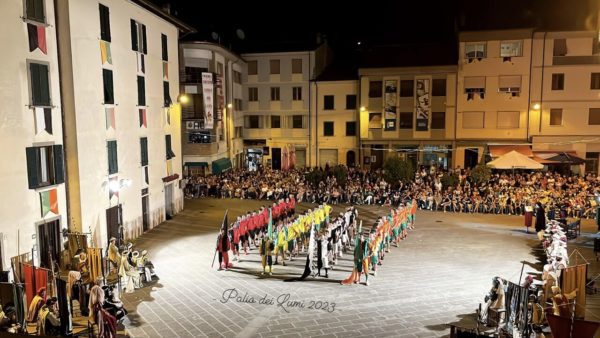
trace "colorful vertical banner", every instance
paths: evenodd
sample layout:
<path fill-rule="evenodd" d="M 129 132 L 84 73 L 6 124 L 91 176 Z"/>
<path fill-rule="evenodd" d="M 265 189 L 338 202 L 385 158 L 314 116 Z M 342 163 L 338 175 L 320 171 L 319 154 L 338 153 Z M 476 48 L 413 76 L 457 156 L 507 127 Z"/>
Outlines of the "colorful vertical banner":
<path fill-rule="evenodd" d="M 57 193 L 57 189 L 53 189 L 40 192 L 41 218 L 45 217 L 49 212 L 53 212 L 55 215 L 59 215 L 58 206 Z"/>
<path fill-rule="evenodd" d="M 29 49 L 32 53 L 37 47 L 45 54 L 47 54 L 47 49 L 45 25 L 35 25 L 28 23 L 27 26 L 28 31 Z"/>
<path fill-rule="evenodd" d="M 112 64 L 112 59 L 110 46 L 110 42 L 109 42 L 101 40 L 100 41 L 101 61 L 103 66 L 105 63 Z"/>
<path fill-rule="evenodd" d="M 144 107 L 143 109 L 139 109 L 139 123 L 140 127 L 147 127 L 147 121 L 146 110 Z"/>
<path fill-rule="evenodd" d="M 168 69 L 168 63 L 167 61 L 163 61 L 163 80 L 167 81 L 169 80 Z"/>
<path fill-rule="evenodd" d="M 396 130 L 397 110 L 397 80 L 385 80 L 384 109 L 384 129 L 387 131 L 392 131 Z"/>
<path fill-rule="evenodd" d="M 202 86 L 204 106 L 204 116 L 205 124 L 204 122 L 205 129 L 213 129 L 214 125 L 214 118 L 213 93 L 214 89 L 213 84 L 213 73 L 202 73 Z"/>
<path fill-rule="evenodd" d="M 169 125 L 171 124 L 171 109 L 167 107 L 166 109 L 165 107 L 165 112 L 166 124 Z"/>
<path fill-rule="evenodd" d="M 111 126 L 113 129 L 117 129 L 116 128 L 115 109 L 111 107 L 112 108 L 105 108 L 106 127 L 107 131 Z"/>
<path fill-rule="evenodd" d="M 34 109 L 35 125 L 36 131 L 36 135 L 45 130 L 48 134 L 53 134 L 52 127 L 52 123 L 51 108 L 35 107 Z"/>
<path fill-rule="evenodd" d="M 137 69 L 138 73 L 145 73 L 145 57 L 143 53 L 137 52 L 136 51 L 137 63 Z"/>
<path fill-rule="evenodd" d="M 169 176 L 173 175 L 172 161 L 171 160 L 167 160 L 166 163 L 167 172 L 167 176 Z"/>
<path fill-rule="evenodd" d="M 296 162 L 296 154 L 295 145 L 291 145 L 290 156 L 290 168 L 293 169 L 295 168 Z"/>
<path fill-rule="evenodd" d="M 223 82 L 223 78 L 221 74 L 217 74 L 215 83 L 217 99 L 217 114 L 216 119 L 220 121 L 223 118 L 224 102 L 223 88 L 222 84 Z"/>
<path fill-rule="evenodd" d="M 417 78 L 415 81 L 415 99 L 416 121 L 416 131 L 428 131 L 429 127 L 430 111 L 430 79 L 421 78 Z"/>

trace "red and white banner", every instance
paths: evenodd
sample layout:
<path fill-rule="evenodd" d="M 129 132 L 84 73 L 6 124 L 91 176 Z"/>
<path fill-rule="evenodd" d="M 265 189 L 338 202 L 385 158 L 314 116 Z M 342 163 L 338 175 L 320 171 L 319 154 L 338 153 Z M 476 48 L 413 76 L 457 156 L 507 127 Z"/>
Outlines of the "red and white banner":
<path fill-rule="evenodd" d="M 204 106 L 204 125 L 205 129 L 213 129 L 214 117 L 214 111 L 213 96 L 214 89 L 213 82 L 213 73 L 202 73 L 202 86 Z"/>

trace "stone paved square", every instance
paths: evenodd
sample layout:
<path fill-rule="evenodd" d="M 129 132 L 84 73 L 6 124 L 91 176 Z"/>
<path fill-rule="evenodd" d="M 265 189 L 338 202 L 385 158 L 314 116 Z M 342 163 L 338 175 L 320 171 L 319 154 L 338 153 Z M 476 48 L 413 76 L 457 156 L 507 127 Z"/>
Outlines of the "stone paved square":
<path fill-rule="evenodd" d="M 329 274 L 329 279 L 308 277 L 304 282 L 283 282 L 286 278 L 298 276 L 303 272 L 305 257 L 295 259 L 287 266 L 275 265 L 273 277 L 260 278 L 260 258 L 255 248 L 229 271 L 217 271 L 216 266 L 211 268 L 217 234 L 225 209 L 229 210 L 230 221 L 247 210 L 252 210 L 264 205 L 266 201 L 200 199 L 186 201 L 186 208 L 182 213 L 139 238 L 135 244 L 136 248 L 147 249 L 161 280 L 122 297 L 130 313 L 125 322 L 126 331 L 133 337 L 424 337 L 436 337 L 449 335 L 448 323 L 470 325 L 476 308 L 490 288 L 492 277 L 499 276 L 518 283 L 522 262 L 526 261 L 523 275 L 536 271 L 536 240 L 533 234 L 525 234 L 522 217 L 509 216 L 452 214 L 418 211 L 416 221 L 416 229 L 410 232 L 408 238 L 386 255 L 376 277 L 370 277 L 371 286 L 360 285 L 342 286 L 339 282 L 350 275 L 352 262 L 351 252 L 342 259 Z M 577 248 L 591 263 L 588 275 L 592 276 L 599 271 L 586 234 L 569 243 L 570 251 Z M 376 216 L 389 210 L 375 206 L 359 206 L 359 217 L 365 225 L 371 226 Z M 599 303 L 596 295 L 588 297 L 588 318 L 599 320 Z M 223 292 L 234 288 L 239 297 L 253 298 L 256 303 L 240 302 L 233 299 L 223 302 Z M 304 308 L 279 306 L 277 302 L 287 297 L 292 301 L 303 302 Z M 335 306 L 331 311 L 308 309 L 311 301 L 323 306 L 324 302 Z M 585 222 L 584 232 L 596 231 L 591 222 Z M 259 304 L 259 300 L 265 297 L 274 301 L 272 305 Z M 304 210 L 311 205 L 300 205 L 298 210 Z M 339 211 L 341 206 L 334 206 L 334 211 Z"/>

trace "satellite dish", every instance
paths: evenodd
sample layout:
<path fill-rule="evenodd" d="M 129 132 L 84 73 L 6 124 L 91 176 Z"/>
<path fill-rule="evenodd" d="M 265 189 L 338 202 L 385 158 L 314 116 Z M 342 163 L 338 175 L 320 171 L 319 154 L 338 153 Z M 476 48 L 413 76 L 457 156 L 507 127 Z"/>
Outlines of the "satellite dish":
<path fill-rule="evenodd" d="M 219 34 L 217 32 L 213 32 L 212 31 L 211 36 L 213 40 L 218 40 L 219 38 Z"/>
<path fill-rule="evenodd" d="M 236 29 L 236 34 L 238 38 L 238 39 L 243 40 L 245 39 L 245 34 L 243 30 L 241 29 Z"/>

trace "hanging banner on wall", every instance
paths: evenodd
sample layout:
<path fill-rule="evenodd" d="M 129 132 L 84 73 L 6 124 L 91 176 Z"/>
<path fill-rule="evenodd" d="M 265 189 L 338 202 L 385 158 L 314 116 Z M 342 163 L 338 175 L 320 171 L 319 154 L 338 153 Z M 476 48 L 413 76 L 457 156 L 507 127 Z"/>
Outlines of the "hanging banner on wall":
<path fill-rule="evenodd" d="M 428 131 L 429 127 L 430 109 L 430 79 L 415 79 L 415 98 L 416 120 L 416 131 Z"/>
<path fill-rule="evenodd" d="M 205 129 L 213 129 L 214 117 L 213 94 L 213 73 L 202 73 L 202 86 L 204 106 L 204 118 L 205 122 L 204 123 Z"/>
<path fill-rule="evenodd" d="M 217 114 L 216 119 L 220 121 L 222 118 L 224 106 L 224 99 L 222 81 L 223 83 L 223 76 L 219 74 L 217 74 L 215 83 L 217 100 Z"/>
<path fill-rule="evenodd" d="M 396 130 L 396 121 L 397 115 L 396 111 L 397 103 L 397 80 L 385 80 L 384 108 L 384 114 L 385 122 L 384 129 L 387 131 L 392 131 Z"/>

